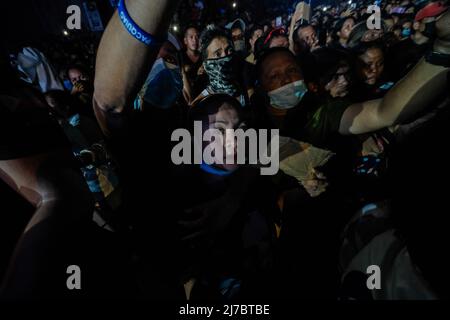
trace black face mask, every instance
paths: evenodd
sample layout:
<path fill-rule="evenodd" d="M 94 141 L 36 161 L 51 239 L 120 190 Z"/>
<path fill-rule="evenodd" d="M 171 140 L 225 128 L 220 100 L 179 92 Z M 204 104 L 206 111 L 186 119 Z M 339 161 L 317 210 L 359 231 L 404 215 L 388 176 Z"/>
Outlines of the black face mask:
<path fill-rule="evenodd" d="M 430 39 L 434 39 L 436 36 L 436 26 L 435 21 L 424 24 L 426 25 L 425 26 L 425 30 L 422 33 L 424 36 Z"/>
<path fill-rule="evenodd" d="M 219 93 L 225 93 L 230 95 L 234 95 L 237 91 L 236 83 L 234 74 L 237 69 L 235 69 L 236 60 L 233 54 L 228 56 L 216 59 L 208 59 L 203 62 L 204 68 L 209 78 L 209 85 L 214 92 Z"/>

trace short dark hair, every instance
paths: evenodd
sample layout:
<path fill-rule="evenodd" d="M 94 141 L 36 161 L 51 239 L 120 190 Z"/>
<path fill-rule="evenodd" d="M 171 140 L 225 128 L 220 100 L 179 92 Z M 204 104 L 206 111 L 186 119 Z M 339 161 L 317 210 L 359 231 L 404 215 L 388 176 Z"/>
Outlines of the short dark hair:
<path fill-rule="evenodd" d="M 361 42 L 361 40 L 364 35 L 369 29 L 368 29 L 365 21 L 360 22 L 354 26 L 349 36 L 347 43 L 349 48 L 352 48 L 359 45 Z M 381 23 L 381 30 L 385 31 L 386 30 L 386 26 L 383 20 Z"/>
<path fill-rule="evenodd" d="M 351 67 L 350 59 L 350 55 L 347 51 L 325 47 L 316 50 L 311 54 L 313 62 L 314 62 L 310 73 L 311 79 L 315 81 L 321 85 L 326 85 L 332 78 L 341 67 L 346 66 Z"/>
<path fill-rule="evenodd" d="M 255 66 L 255 70 L 257 79 L 261 78 L 262 68 L 263 66 L 265 61 L 271 56 L 278 53 L 284 53 L 292 57 L 298 64 L 298 60 L 297 60 L 295 55 L 288 49 L 283 47 L 274 47 L 272 48 L 266 48 L 260 52 L 260 53 L 257 57 L 257 62 Z"/>
<path fill-rule="evenodd" d="M 90 74 L 87 68 L 80 64 L 75 64 L 68 66 L 66 69 L 66 75 L 68 79 L 70 79 L 69 75 L 69 71 L 74 69 L 78 69 L 80 72 L 89 77 L 90 75 Z"/>
<path fill-rule="evenodd" d="M 261 25 L 257 24 L 253 26 L 251 26 L 253 27 L 249 29 L 248 34 L 248 39 L 251 39 L 254 35 L 257 30 L 262 30 L 265 28 Z"/>
<path fill-rule="evenodd" d="M 190 29 L 194 29 L 198 32 L 199 32 L 199 28 L 197 26 L 193 25 L 190 25 L 186 27 L 184 32 L 184 36 L 185 38 L 187 33 Z"/>
<path fill-rule="evenodd" d="M 195 121 L 200 121 L 204 122 L 210 115 L 216 114 L 219 110 L 225 103 L 233 107 L 241 118 L 243 117 L 242 106 L 238 100 L 231 96 L 226 94 L 214 94 L 205 97 L 196 103 L 194 105 L 189 111 L 188 116 L 188 128 L 193 131 L 193 126 Z"/>
<path fill-rule="evenodd" d="M 368 50 L 373 48 L 380 49 L 384 54 L 386 50 L 384 43 L 380 40 L 374 40 L 376 41 L 366 42 L 361 42 L 356 46 L 352 48 L 352 52 L 355 54 L 359 55 L 363 54 Z"/>
<path fill-rule="evenodd" d="M 335 41 L 339 40 L 339 37 L 337 33 L 340 32 L 345 23 L 348 19 L 352 19 L 356 25 L 357 20 L 352 16 L 348 16 L 340 19 L 337 21 L 332 31 L 332 37 Z"/>
<path fill-rule="evenodd" d="M 207 60 L 207 49 L 210 44 L 214 39 L 219 38 L 225 38 L 229 41 L 231 42 L 229 35 L 226 31 L 213 25 L 209 25 L 201 34 L 200 39 L 200 51 L 202 55 L 203 60 Z"/>
<path fill-rule="evenodd" d="M 294 30 L 293 37 L 294 42 L 298 44 L 300 43 L 300 38 L 299 40 L 298 32 L 302 29 L 303 29 L 307 27 L 311 27 L 315 30 L 316 30 L 315 27 L 306 21 L 303 21 L 299 24 L 298 24 Z"/>
<path fill-rule="evenodd" d="M 232 25 L 230 29 L 230 30 L 239 29 L 242 31 L 244 31 L 241 23 L 239 20 L 236 20 Z"/>

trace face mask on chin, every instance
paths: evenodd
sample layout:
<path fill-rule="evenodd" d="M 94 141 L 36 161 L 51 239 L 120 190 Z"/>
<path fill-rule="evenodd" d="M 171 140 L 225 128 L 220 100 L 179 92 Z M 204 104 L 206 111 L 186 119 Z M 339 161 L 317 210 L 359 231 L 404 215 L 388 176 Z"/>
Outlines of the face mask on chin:
<path fill-rule="evenodd" d="M 144 100 L 153 106 L 163 109 L 167 109 L 173 106 L 182 93 L 183 84 L 180 67 L 166 62 L 162 58 L 158 58 L 154 64 L 146 82 L 144 97 Z"/>
<path fill-rule="evenodd" d="M 300 102 L 308 90 L 303 80 L 300 80 L 295 82 L 291 83 L 272 91 L 268 93 L 270 100 L 272 106 L 277 109 L 281 109 L 285 110 L 287 109 L 291 109 L 297 106 Z"/>

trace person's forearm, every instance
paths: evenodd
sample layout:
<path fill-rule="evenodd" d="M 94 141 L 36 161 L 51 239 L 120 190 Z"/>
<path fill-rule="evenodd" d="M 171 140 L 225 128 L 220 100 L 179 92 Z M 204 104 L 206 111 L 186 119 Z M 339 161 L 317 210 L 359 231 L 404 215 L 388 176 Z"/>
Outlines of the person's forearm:
<path fill-rule="evenodd" d="M 110 21 L 103 35 L 97 54 L 94 101 L 95 106 L 103 111 L 119 113 L 133 100 L 150 69 L 159 51 L 159 47 L 147 46 L 130 35 L 121 22 L 116 11 Z M 154 36 L 160 37 L 166 34 L 173 14 L 180 0 L 130 0 L 125 2 L 130 16 L 141 29 Z"/>
<path fill-rule="evenodd" d="M 413 115 L 429 106 L 441 94 L 445 92 L 447 84 L 446 75 L 448 68 L 429 64 L 423 58 L 407 76 L 403 79 L 391 90 L 390 90 L 382 100 L 378 108 L 377 116 L 383 128 L 394 124 L 401 123 L 409 118 Z"/>
<path fill-rule="evenodd" d="M 429 64 L 423 58 L 399 83 L 387 93 L 383 99 L 368 101 L 350 106 L 345 112 L 341 122 L 339 131 L 343 134 L 360 134 L 374 131 L 400 123 L 408 119 L 413 115 L 429 106 L 443 93 L 447 90 L 447 81 L 446 76 L 448 68 Z"/>
<path fill-rule="evenodd" d="M 295 47 L 294 38 L 295 26 L 297 21 L 295 21 L 297 16 L 293 15 L 291 21 L 289 32 L 289 48 L 291 52 L 295 54 Z"/>

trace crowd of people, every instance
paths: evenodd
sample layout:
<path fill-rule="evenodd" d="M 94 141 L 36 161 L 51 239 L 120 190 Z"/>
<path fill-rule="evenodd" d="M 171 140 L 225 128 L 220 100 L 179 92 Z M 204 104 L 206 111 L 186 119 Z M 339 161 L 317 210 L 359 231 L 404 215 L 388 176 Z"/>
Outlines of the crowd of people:
<path fill-rule="evenodd" d="M 66 297 L 127 297 L 198 301 L 210 300 L 223 302 L 250 299 L 437 299 L 449 297 L 445 254 L 448 243 L 445 193 L 448 170 L 437 165 L 445 148 L 449 117 L 450 17 L 448 1 L 406 0 L 377 1 L 379 12 L 368 10 L 372 2 L 352 0 L 311 6 L 294 2 L 263 11 L 250 2 L 247 7 L 220 9 L 212 16 L 208 1 L 182 1 L 177 13 L 178 0 L 119 1 L 119 10 L 125 10 L 137 26 L 158 40 L 146 45 L 128 30 L 120 14 L 114 14 L 100 40 L 90 35 L 77 35 L 62 41 L 25 46 L 12 53 L 1 47 L 0 126 L 0 192 L 7 203 L 15 205 L 4 225 L 17 225 L 16 210 L 30 215 L 20 235 L 10 235 L 14 242 L 3 253 L 1 298 Z M 226 147 L 230 130 L 277 129 L 280 141 L 278 174 L 271 176 L 260 175 L 260 164 L 249 161 L 245 164 L 229 163 L 223 160 L 236 157 L 236 148 Z M 215 147 L 224 148 L 224 155 L 215 154 L 215 163 L 175 165 L 171 157 L 174 145 L 172 132 L 180 127 L 193 134 L 199 121 L 203 134 L 210 129 L 221 131 L 221 139 L 191 145 L 202 153 Z M 67 266 L 75 264 L 81 267 L 84 291 L 66 290 Z M 381 277 L 368 287 L 371 266 L 379 266 Z M 374 13 L 380 27 L 370 28 Z M 175 33 L 174 21 L 185 28 Z M 15 199 L 11 189 L 23 198 Z"/>

